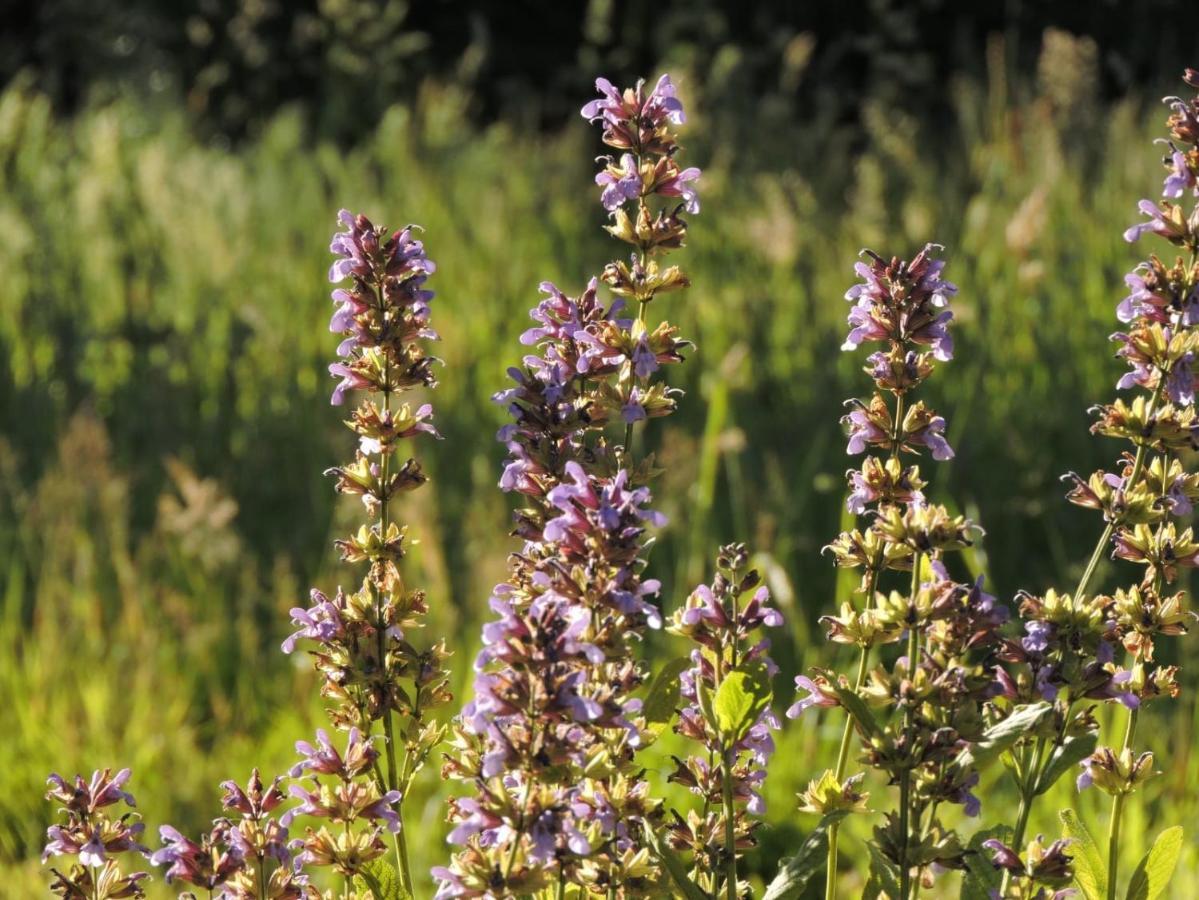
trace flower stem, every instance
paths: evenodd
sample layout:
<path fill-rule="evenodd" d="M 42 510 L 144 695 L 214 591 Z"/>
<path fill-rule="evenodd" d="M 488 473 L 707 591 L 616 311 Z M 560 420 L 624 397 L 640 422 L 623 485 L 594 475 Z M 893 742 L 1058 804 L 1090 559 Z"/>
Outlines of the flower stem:
<path fill-rule="evenodd" d="M 722 767 L 722 790 L 724 814 L 726 885 L 726 900 L 737 900 L 737 869 L 735 825 L 735 812 L 733 794 L 732 773 L 734 754 L 731 747 L 724 751 L 724 763 Z"/>
<path fill-rule="evenodd" d="M 829 826 L 825 899 L 835 900 L 836 895 L 839 834 L 840 821 Z M 842 736 L 836 767 L 834 774 L 838 784 L 842 781 L 847 767 L 853 732 L 853 722 L 851 717 L 847 716 Z M 862 645 L 854 687 L 855 693 L 859 693 L 866 676 L 870 647 Z M 872 589 L 868 589 L 867 596 L 873 593 Z"/>
<path fill-rule="evenodd" d="M 1115 900 L 1119 861 L 1119 842 L 1122 816 L 1126 798 L 1125 792 L 1115 795 L 1109 825 L 1108 846 L 1107 900 Z M 1137 727 L 1139 708 L 1130 710 L 1122 748 L 1122 752 L 1130 750 Z"/>
<path fill-rule="evenodd" d="M 1075 599 L 1084 594 L 1097 567 L 1099 560 L 1111 537 L 1115 526 L 1115 522 L 1108 522 L 1103 531 L 1077 587 L 1074 594 Z M 1148 444 L 1140 443 L 1137 448 L 1131 473 L 1125 484 L 1124 490 L 1134 486 L 1144 467 Z M 1157 386 L 1152 395 L 1146 413 L 1146 420 L 1152 419 L 1166 382 L 1166 376 L 1162 375 Z"/>
<path fill-rule="evenodd" d="M 910 886 L 913 898 L 919 891 L 919 884 L 910 885 L 910 867 L 907 859 L 911 842 L 910 827 L 910 802 L 912 767 L 907 765 L 901 774 L 900 785 L 900 830 L 902 837 L 902 857 L 900 867 L 900 900 L 908 900 Z M 923 554 L 919 550 L 913 556 L 908 631 L 908 680 L 913 690 L 920 649 L 919 632 L 916 610 L 920 581 L 920 572 Z M 904 731 L 908 751 L 911 755 L 915 712 L 913 705 L 908 705 L 905 711 L 905 722 Z"/>
<path fill-rule="evenodd" d="M 634 431 L 634 422 L 629 420 L 626 424 L 624 443 L 625 465 L 627 466 L 631 463 L 632 443 Z M 641 331 L 645 328 L 645 316 L 648 303 L 648 300 L 640 300 L 637 319 L 634 328 L 634 333 Z M 644 267 L 646 254 L 642 253 L 642 266 Z"/>

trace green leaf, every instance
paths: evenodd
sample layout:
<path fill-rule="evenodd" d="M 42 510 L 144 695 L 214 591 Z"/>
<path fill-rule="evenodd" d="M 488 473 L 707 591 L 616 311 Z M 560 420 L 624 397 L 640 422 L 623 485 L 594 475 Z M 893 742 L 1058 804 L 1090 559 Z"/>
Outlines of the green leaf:
<path fill-rule="evenodd" d="M 1156 900 L 1161 894 L 1170 881 L 1177 863 L 1183 840 L 1183 830 L 1181 826 L 1174 826 L 1164 830 L 1158 835 L 1153 844 L 1134 872 L 1128 888 L 1127 900 Z"/>
<path fill-rule="evenodd" d="M 964 875 L 959 900 L 989 900 L 1001 885 L 1003 871 L 993 866 L 982 845 L 984 841 L 995 838 L 1007 843 L 1011 840 L 1012 829 L 1006 826 L 1001 825 L 976 832 L 969 841 L 968 848 L 970 852 L 966 858 L 967 869 Z"/>
<path fill-rule="evenodd" d="M 665 724 L 670 722 L 674 715 L 679 702 L 681 683 L 680 678 L 682 673 L 692 665 L 691 660 L 687 657 L 679 657 L 666 663 L 653 679 L 644 700 L 643 714 L 648 724 Z"/>
<path fill-rule="evenodd" d="M 863 900 L 873 900 L 885 896 L 894 900 L 900 896 L 900 885 L 896 868 L 890 861 L 885 858 L 873 842 L 866 844 L 871 857 L 868 880 L 863 893 Z"/>
<path fill-rule="evenodd" d="M 396 869 L 387 859 L 380 858 L 367 863 L 355 878 L 355 885 L 359 891 L 369 890 L 376 900 L 412 900 L 411 896 L 403 888 Z"/>
<path fill-rule="evenodd" d="M 879 731 L 878 724 L 868 706 L 852 689 L 835 684 L 830 686 L 838 698 L 838 702 L 842 705 L 868 738 L 876 735 Z"/>
<path fill-rule="evenodd" d="M 1038 782 L 1035 795 L 1044 794 L 1063 775 L 1075 769 L 1078 763 L 1093 753 L 1096 747 L 1098 736 L 1096 732 L 1086 732 L 1086 733 L 1069 737 L 1061 744 L 1056 746 L 1050 756 Z"/>
<path fill-rule="evenodd" d="M 796 900 L 802 893 L 809 880 L 826 866 L 828 837 L 827 828 L 845 817 L 846 811 L 837 811 L 825 815 L 808 836 L 795 855 L 783 860 L 776 876 L 770 884 L 762 900 Z"/>
<path fill-rule="evenodd" d="M 1038 726 L 1043 720 L 1052 714 L 1052 705 L 1043 701 L 1032 704 L 1028 704 L 1017 707 L 1010 715 L 987 730 L 979 741 L 973 744 L 959 756 L 959 762 L 964 767 L 970 765 L 981 766 L 997 757 L 1016 742 Z"/>
<path fill-rule="evenodd" d="M 684 862 L 662 839 L 660 834 L 652 828 L 645 828 L 645 834 L 651 849 L 662 864 L 681 893 L 682 897 L 686 900 L 712 900 L 707 893 L 692 881 L 688 874 L 688 868 Z"/>
<path fill-rule="evenodd" d="M 1070 849 L 1073 856 L 1076 884 L 1087 900 L 1104 900 L 1107 894 L 1107 871 L 1104 858 L 1089 830 L 1073 810 L 1063 810 L 1058 813 L 1066 835 L 1075 842 Z"/>
<path fill-rule="evenodd" d="M 739 741 L 757 721 L 762 712 L 769 706 L 772 693 L 770 677 L 766 668 L 760 660 L 738 668 L 727 674 L 719 686 L 713 701 L 713 709 L 719 731 L 733 743 Z"/>

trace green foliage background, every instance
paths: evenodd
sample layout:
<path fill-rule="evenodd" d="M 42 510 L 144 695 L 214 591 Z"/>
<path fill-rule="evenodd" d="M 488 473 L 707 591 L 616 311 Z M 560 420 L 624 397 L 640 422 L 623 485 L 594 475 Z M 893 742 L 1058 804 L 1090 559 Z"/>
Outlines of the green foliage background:
<path fill-rule="evenodd" d="M 306 662 L 277 651 L 309 584 L 330 588 L 342 577 L 329 541 L 358 516 L 353 504 L 337 505 L 321 470 L 349 455 L 350 436 L 328 403 L 327 240 L 341 205 L 393 224 L 420 222 L 438 266 L 435 315 L 445 366 L 433 400 L 446 441 L 419 447 L 431 480 L 400 512 L 420 541 L 408 569 L 432 597 L 432 630 L 449 637 L 462 696 L 490 586 L 503 575 L 508 504 L 496 486 L 501 449 L 492 439 L 503 413 L 488 401 L 522 351 L 517 339 L 543 278 L 575 293 L 613 252 L 590 177 L 598 143 L 579 121 L 547 136 L 503 118 L 488 127 L 470 123 L 468 94 L 428 81 L 411 103 L 392 108 L 349 149 L 310 133 L 301 114 L 284 110 L 237 149 L 196 139 L 185 116 L 122 99 L 88 106 L 68 121 L 18 79 L 0 97 L 0 756 L 0 896 L 38 896 L 36 857 L 50 810 L 41 798 L 45 774 L 127 764 L 151 833 L 165 820 L 192 829 L 216 813 L 220 779 L 282 769 L 322 717 Z M 936 467 L 931 492 L 980 520 L 988 535 L 966 561 L 1003 596 L 1073 582 L 1099 530 L 1095 519 L 1064 504 L 1058 475 L 1111 462 L 1117 446 L 1088 436 L 1086 407 L 1111 395 L 1119 370 L 1106 341 L 1125 273 L 1139 257 L 1119 236 L 1160 182 L 1157 91 L 1101 103 L 1088 76 L 1089 46 L 1061 37 L 1044 51 L 1037 72 L 1008 83 L 1002 47 L 993 45 L 987 77 L 948 83 L 949 120 L 923 118 L 867 98 L 858 119 L 779 120 L 767 106 L 699 96 L 675 73 L 694 112 L 685 131 L 688 160 L 704 167 L 703 206 L 681 259 L 696 286 L 660 308 L 698 347 L 672 375 L 687 392 L 679 414 L 647 431 L 664 469 L 654 493 L 671 520 L 651 560 L 668 611 L 703 577 L 719 541 L 750 541 L 789 623 L 776 642 L 778 706 L 790 701 L 790 675 L 811 664 L 846 664 L 814 622 L 851 588 L 818 552 L 842 522 L 844 443 L 837 423 L 843 399 L 866 390 L 858 359 L 839 353 L 852 263 L 861 246 L 907 256 L 930 238 L 943 243 L 957 284 L 958 357 L 930 383 L 931 400 L 947 416 L 957 459 Z M 1194 690 L 1144 727 L 1163 773 L 1126 815 L 1128 872 L 1160 822 L 1190 824 L 1177 883 L 1198 874 Z M 752 866 L 766 874 L 811 824 L 795 815 L 792 796 L 834 753 L 841 722 L 835 714 L 788 724 L 771 770 L 770 824 Z M 444 859 L 443 784 L 430 768 L 408 813 L 422 870 Z M 997 770 L 984 786 L 984 816 L 1015 809 Z M 1032 827 L 1049 832 L 1074 789 L 1065 778 Z M 843 857 L 862 860 L 866 820 L 850 823 Z M 660 637 L 646 651 L 659 662 L 676 649 Z M 1082 812 L 1096 822 L 1095 798 L 1081 798 Z"/>

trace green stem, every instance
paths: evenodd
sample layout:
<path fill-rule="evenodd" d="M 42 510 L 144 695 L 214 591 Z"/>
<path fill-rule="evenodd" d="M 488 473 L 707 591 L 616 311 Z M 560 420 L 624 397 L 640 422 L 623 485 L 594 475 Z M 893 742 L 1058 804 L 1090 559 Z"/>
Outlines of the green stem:
<path fill-rule="evenodd" d="M 836 895 L 838 868 L 839 834 L 840 822 L 835 822 L 828 829 L 828 847 L 826 871 L 826 900 L 835 900 Z M 836 781 L 840 784 L 847 768 L 850 749 L 852 743 L 853 725 L 852 717 L 847 716 L 843 731 L 835 772 Z M 862 645 L 860 655 L 854 689 L 855 693 L 859 693 L 866 676 L 870 647 Z"/>
<path fill-rule="evenodd" d="M 510 851 L 503 872 L 505 882 L 511 873 L 524 831 L 526 815 L 532 787 L 532 778 L 530 773 L 525 772 L 525 782 L 522 792 L 521 806 L 519 811 L 518 828 L 517 833 L 514 837 Z"/>
<path fill-rule="evenodd" d="M 1108 900 L 1116 900 L 1116 881 L 1118 874 L 1118 848 L 1122 815 L 1125 799 L 1125 794 L 1119 794 L 1114 799 L 1111 820 L 1109 824 L 1108 847 L 1107 896 Z"/>
<path fill-rule="evenodd" d="M 910 885 L 911 877 L 908 855 L 911 842 L 910 827 L 910 802 L 912 767 L 908 765 L 901 774 L 900 787 L 900 830 L 902 838 L 902 853 L 900 877 L 901 887 L 899 900 L 908 900 L 910 888 L 913 897 L 919 893 L 919 884 Z M 923 554 L 918 550 L 913 556 L 909 614 L 907 655 L 908 659 L 908 679 L 913 691 L 915 687 L 915 675 L 918 665 L 920 646 L 919 624 L 916 609 L 920 584 L 920 572 Z M 904 733 L 907 752 L 911 755 L 915 712 L 914 706 L 910 705 L 905 709 Z"/>
<path fill-rule="evenodd" d="M 1127 794 L 1121 793 L 1114 797 L 1108 835 L 1108 855 L 1107 896 L 1108 900 L 1115 900 L 1119 863 L 1119 842 L 1122 816 Z M 1139 708 L 1130 710 L 1121 753 L 1130 750 L 1135 734 L 1138 720 Z"/>
<path fill-rule="evenodd" d="M 393 842 L 396 855 L 402 864 L 400 871 L 402 885 L 408 896 L 414 896 L 406 837 L 406 828 L 401 817 L 400 828 L 393 835 Z"/>
<path fill-rule="evenodd" d="M 907 863 L 908 836 L 908 814 L 910 798 L 911 770 L 906 768 L 901 774 L 899 787 L 900 793 L 900 805 L 899 809 L 900 829 L 902 836 L 900 868 L 900 888 L 898 900 L 908 900 L 910 889 L 910 868 Z"/>
<path fill-rule="evenodd" d="M 1074 597 L 1078 598 L 1084 594 L 1093 576 L 1103 552 L 1111 537 L 1115 526 L 1115 522 L 1108 522 L 1105 527 L 1097 543 L 1086 568 L 1074 592 Z M 1125 489 L 1132 489 L 1143 470 L 1147 453 L 1147 444 L 1141 443 L 1137 448 L 1131 473 L 1125 485 Z M 1163 374 L 1159 378 L 1159 382 L 1151 397 L 1146 414 L 1146 420 L 1152 419 L 1163 390 L 1167 376 Z"/>
<path fill-rule="evenodd" d="M 566 894 L 566 880 L 565 873 L 560 870 L 555 896 L 556 900 L 565 900 Z"/>
<path fill-rule="evenodd" d="M 828 829 L 828 848 L 826 864 L 826 900 L 835 900 L 837 891 L 840 822 L 835 822 Z M 835 774 L 838 784 L 843 778 L 847 768 L 853 733 L 853 719 L 847 715 L 843 731 Z M 891 458 L 898 458 L 904 406 L 904 395 L 897 392 L 893 425 L 894 427 L 891 454 Z M 882 562 L 881 547 L 868 573 L 864 593 L 864 606 L 868 608 L 878 584 Z M 862 646 L 854 690 L 860 692 L 867 671 L 870 647 Z"/>
<path fill-rule="evenodd" d="M 630 421 L 626 425 L 624 443 L 624 452 L 627 466 L 631 463 L 632 447 L 632 443 L 634 431 L 634 422 Z M 633 329 L 635 334 L 645 328 L 645 316 L 648 303 L 648 300 L 641 300 L 639 304 L 638 314 L 636 324 Z M 645 264 L 645 254 L 642 253 L 641 264 L 643 268 Z"/>
<path fill-rule="evenodd" d="M 737 900 L 737 861 L 735 843 L 735 814 L 732 779 L 733 755 L 731 748 L 724 751 L 724 764 L 722 768 L 722 792 L 724 815 L 726 887 L 725 893 L 727 900 Z"/>

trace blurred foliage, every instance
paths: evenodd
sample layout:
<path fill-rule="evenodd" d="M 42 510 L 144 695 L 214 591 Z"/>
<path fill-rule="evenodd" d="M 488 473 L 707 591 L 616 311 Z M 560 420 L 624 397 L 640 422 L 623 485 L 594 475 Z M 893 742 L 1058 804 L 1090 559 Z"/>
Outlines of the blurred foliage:
<path fill-rule="evenodd" d="M 432 480 L 401 512 L 421 541 L 409 565 L 432 599 L 433 628 L 448 635 L 461 695 L 491 584 L 502 575 L 508 504 L 495 486 L 502 449 L 491 440 L 502 413 L 488 401 L 521 351 L 516 339 L 543 278 L 576 292 L 612 252 L 591 180 L 593 138 L 579 122 L 542 135 L 507 117 L 483 127 L 472 121 L 473 94 L 426 80 L 347 149 L 296 108 L 274 114 L 235 151 L 197 138 L 188 112 L 162 113 L 126 98 L 90 104 L 64 122 L 45 93 L 18 82 L 0 96 L 0 605 L 0 724 L 6 764 L 0 772 L 0 873 L 4 886 L 37 884 L 35 857 L 49 811 L 40 798 L 45 774 L 128 764 L 151 831 L 166 820 L 191 829 L 215 813 L 219 779 L 281 769 L 321 717 L 307 663 L 278 653 L 288 614 L 310 584 L 332 587 L 343 576 L 328 542 L 352 518 L 318 473 L 349 454 L 350 436 L 328 404 L 327 239 L 342 204 L 393 224 L 421 222 L 435 260 L 442 384 L 432 397 L 445 440 L 421 451 Z M 1074 580 L 1097 534 L 1093 518 L 1064 504 L 1058 475 L 1107 463 L 1119 448 L 1088 436 L 1086 407 L 1110 395 L 1118 370 L 1105 341 L 1135 251 L 1119 235 L 1162 176 L 1152 146 L 1162 111 L 1138 94 L 1108 104 L 1100 94 L 1096 43 L 1053 31 L 1028 78 L 1010 84 L 1007 44 L 989 43 L 985 78 L 956 77 L 942 87 L 950 119 L 924 118 L 880 95 L 863 98 L 857 125 L 832 114 L 798 120 L 731 88 L 705 92 L 697 65 L 674 70 L 691 107 L 687 155 L 704 167 L 703 206 L 682 259 L 697 288 L 664 311 L 698 347 L 676 374 L 687 393 L 679 414 L 647 429 L 664 469 L 654 492 L 671 521 L 650 561 L 669 610 L 701 578 L 719 541 L 750 540 L 790 626 L 775 642 L 781 703 L 799 666 L 838 661 L 814 624 L 850 586 L 818 553 L 843 519 L 842 399 L 866 389 L 855 359 L 839 354 L 852 261 L 861 246 L 907 255 L 931 237 L 947 245 L 950 278 L 960 285 L 957 360 L 929 385 L 959 456 L 935 472 L 932 495 L 956 500 L 988 529 L 969 566 L 988 573 L 1001 596 Z M 1162 777 L 1128 813 L 1126 857 L 1138 859 L 1149 820 L 1195 821 L 1195 678 L 1171 718 L 1147 710 Z M 789 724 L 771 771 L 771 829 L 753 863 L 760 874 L 801 837 L 790 798 L 834 752 L 841 722 L 828 715 Z M 430 768 L 412 807 L 415 857 L 426 867 L 444 859 L 441 782 Z M 995 811 L 1011 800 L 999 785 L 982 794 Z M 1186 846 L 1181 872 L 1199 872 L 1195 845 Z M 647 649 L 656 660 L 671 650 L 663 637 Z M 861 857 L 858 840 L 844 844 L 847 861 Z"/>

